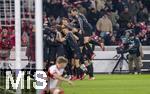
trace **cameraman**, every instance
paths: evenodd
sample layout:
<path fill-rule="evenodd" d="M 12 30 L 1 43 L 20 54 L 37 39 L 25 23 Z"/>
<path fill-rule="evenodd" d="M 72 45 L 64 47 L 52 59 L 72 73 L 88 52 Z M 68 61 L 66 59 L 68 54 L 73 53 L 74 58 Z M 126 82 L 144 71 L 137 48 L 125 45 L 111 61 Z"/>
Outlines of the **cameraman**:
<path fill-rule="evenodd" d="M 128 58 L 129 64 L 128 62 L 129 68 L 129 72 L 132 73 L 136 72 L 141 73 L 141 69 L 142 65 L 141 59 L 143 56 L 142 47 L 141 43 L 138 38 L 133 34 L 135 33 L 130 33 L 129 38 L 129 53 Z"/>

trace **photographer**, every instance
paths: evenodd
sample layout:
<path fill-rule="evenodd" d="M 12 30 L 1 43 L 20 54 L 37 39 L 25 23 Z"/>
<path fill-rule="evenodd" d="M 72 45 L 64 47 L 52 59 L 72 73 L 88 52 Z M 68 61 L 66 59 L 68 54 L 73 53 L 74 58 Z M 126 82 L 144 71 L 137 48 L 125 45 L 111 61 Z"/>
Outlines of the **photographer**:
<path fill-rule="evenodd" d="M 134 34 L 135 33 L 130 33 L 129 38 L 129 53 L 128 58 L 129 64 L 128 62 L 129 68 L 129 72 L 132 73 L 136 72 L 141 73 L 141 66 L 142 68 L 141 58 L 143 57 L 142 46 L 139 40 Z"/>

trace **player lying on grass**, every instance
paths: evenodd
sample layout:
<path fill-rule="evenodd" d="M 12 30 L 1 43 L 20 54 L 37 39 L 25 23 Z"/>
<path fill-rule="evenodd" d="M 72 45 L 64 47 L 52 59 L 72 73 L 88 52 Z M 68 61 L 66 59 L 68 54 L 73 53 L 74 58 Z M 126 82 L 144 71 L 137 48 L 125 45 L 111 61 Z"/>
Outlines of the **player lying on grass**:
<path fill-rule="evenodd" d="M 49 76 L 48 80 L 49 79 L 47 88 L 47 92 L 50 92 L 50 94 L 64 94 L 64 91 L 60 88 L 59 87 L 60 82 L 63 81 L 68 82 L 71 86 L 73 84 L 70 80 L 66 79 L 63 77 L 62 76 L 64 69 L 66 66 L 68 62 L 68 60 L 66 58 L 62 57 L 58 57 L 56 61 L 56 64 L 51 66 L 48 71 L 48 78 Z"/>

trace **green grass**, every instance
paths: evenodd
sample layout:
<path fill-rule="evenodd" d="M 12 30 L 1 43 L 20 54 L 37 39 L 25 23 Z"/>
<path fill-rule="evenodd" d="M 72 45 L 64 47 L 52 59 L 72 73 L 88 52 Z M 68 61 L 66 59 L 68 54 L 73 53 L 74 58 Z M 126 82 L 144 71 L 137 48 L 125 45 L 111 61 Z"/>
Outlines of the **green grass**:
<path fill-rule="evenodd" d="M 96 79 L 94 80 L 90 80 L 86 79 L 81 81 L 74 81 L 74 86 L 70 86 L 66 83 L 64 83 L 60 86 L 63 88 L 64 88 L 65 94 L 150 94 L 150 75 L 96 75 Z"/>
<path fill-rule="evenodd" d="M 5 88 L 6 84 L 6 80 L 5 82 L 6 78 L 7 77 L 1 76 L 0 77 L 0 94 L 16 94 L 16 90 L 12 89 L 12 86 L 11 89 L 7 90 L 5 89 L 6 87 Z M 21 94 L 37 94 L 35 92 L 37 91 L 32 87 L 32 83 L 31 85 L 31 89 L 27 90 L 29 89 L 26 89 L 27 84 L 26 86 L 27 82 L 26 80 L 24 81 L 25 85 L 25 90 L 24 88 L 21 92 L 23 93 Z M 31 80 L 31 84 L 33 81 L 34 80 Z M 11 86 L 11 85 L 10 84 L 10 86 Z"/>
<path fill-rule="evenodd" d="M 95 75 L 96 79 L 94 80 L 88 80 L 87 78 L 81 81 L 74 81 L 74 85 L 72 86 L 71 86 L 64 82 L 62 83 L 61 87 L 64 88 L 65 94 L 150 94 L 150 75 Z M 5 77 L 1 77 L 0 82 L 0 94 L 16 94 L 14 93 L 10 93 L 14 91 L 12 90 L 8 90 L 6 91 L 3 89 L 5 85 Z M 36 94 L 34 89 L 28 90 L 26 90 L 26 89 L 22 91 L 22 94 Z"/>

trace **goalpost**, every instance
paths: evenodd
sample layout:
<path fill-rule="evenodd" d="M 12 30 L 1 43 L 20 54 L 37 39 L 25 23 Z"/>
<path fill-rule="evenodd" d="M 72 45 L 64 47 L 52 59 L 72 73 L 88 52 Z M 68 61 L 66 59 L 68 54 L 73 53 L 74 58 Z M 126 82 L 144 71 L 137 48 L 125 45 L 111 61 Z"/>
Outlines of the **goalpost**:
<path fill-rule="evenodd" d="M 20 8 L 21 4 L 20 0 L 16 0 L 14 1 L 15 3 L 15 59 L 16 57 L 15 61 L 16 59 L 15 64 L 16 75 L 18 75 L 18 73 L 21 67 L 21 6 Z M 20 88 L 21 84 L 19 84 L 19 86 L 17 90 L 16 89 L 16 94 L 21 94 L 21 89 Z"/>
<path fill-rule="evenodd" d="M 44 0 L 35 0 L 35 21 L 36 37 L 36 54 L 35 52 L 36 56 L 36 68 L 39 69 L 43 69 L 42 65 L 43 67 L 43 39 L 42 24 L 42 1 Z M 15 50 L 16 52 L 16 66 L 20 67 L 21 55 L 21 18 L 20 3 L 21 5 L 20 0 L 15 0 L 15 39 L 16 37 L 15 41 L 16 45 L 15 45 L 17 50 Z"/>
<path fill-rule="evenodd" d="M 36 49 L 35 53 L 36 55 L 36 70 L 42 70 L 43 68 L 43 39 L 42 24 L 42 1 L 44 0 L 35 0 L 35 23 L 36 37 L 35 39 L 36 43 L 35 41 L 36 47 L 35 45 Z M 14 0 L 15 2 L 15 55 L 16 59 L 15 63 L 16 69 L 16 74 L 17 74 L 21 67 L 21 0 Z M 18 89 L 16 93 L 19 94 L 21 94 L 21 89 Z M 37 90 L 36 94 L 39 94 L 39 90 Z"/>
<path fill-rule="evenodd" d="M 43 31 L 42 26 L 42 1 L 44 0 L 35 0 L 35 21 L 36 35 L 36 47 L 35 45 L 36 49 L 36 69 L 38 70 L 41 69 L 39 70 L 43 69 L 43 33 L 42 29 Z"/>
<path fill-rule="evenodd" d="M 42 1 L 44 0 L 35 0 L 35 21 L 36 35 L 36 47 L 35 45 L 36 49 L 36 70 L 42 70 L 43 68 L 43 39 L 42 24 Z M 38 90 L 37 89 L 36 94 L 40 94 L 40 90 Z"/>

